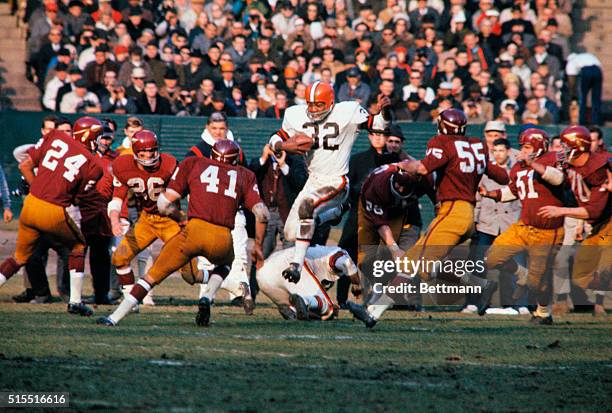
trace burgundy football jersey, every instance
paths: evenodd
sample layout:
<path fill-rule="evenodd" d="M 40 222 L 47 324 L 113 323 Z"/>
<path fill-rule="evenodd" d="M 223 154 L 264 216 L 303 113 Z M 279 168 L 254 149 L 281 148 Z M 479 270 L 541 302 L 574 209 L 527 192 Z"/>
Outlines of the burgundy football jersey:
<path fill-rule="evenodd" d="M 167 187 L 184 197 L 189 194 L 188 217 L 201 219 L 213 224 L 233 229 L 236 213 L 241 205 L 250 211 L 256 203 L 262 202 L 260 196 L 255 175 L 252 171 L 240 166 L 234 166 L 208 158 L 188 157 L 180 163 L 177 171 Z"/>
<path fill-rule="evenodd" d="M 485 174 L 502 185 L 508 184 L 508 178 L 506 170 L 488 161 L 488 153 L 480 139 L 460 136 L 446 135 L 436 135 L 428 142 L 426 156 L 421 162 L 430 174 L 435 172 L 436 197 L 439 202 L 444 201 L 463 200 L 475 204 L 475 197 L 481 177 Z"/>
<path fill-rule="evenodd" d="M 590 217 L 589 222 L 594 224 L 602 222 L 608 219 L 612 213 L 612 198 L 608 191 L 600 191 L 600 187 L 607 181 L 607 170 L 612 169 L 609 160 L 609 153 L 605 152 L 592 153 L 586 164 L 580 167 L 572 166 L 568 168 L 567 174 L 571 187 L 573 193 L 580 207 L 584 207 L 588 212 Z"/>
<path fill-rule="evenodd" d="M 72 139 L 69 135 L 64 132 L 53 130 L 46 135 L 33 147 L 29 149 L 28 153 L 38 170 L 30 189 L 31 194 L 42 200 L 65 207 L 75 203 L 75 197 L 79 194 L 90 190 L 103 175 L 103 171 L 86 147 Z"/>
<path fill-rule="evenodd" d="M 101 158 L 98 154 L 94 154 L 93 158 L 103 170 L 103 176 L 91 190 L 77 196 L 82 218 L 81 223 L 81 229 L 84 234 L 94 234 L 108 236 L 112 236 L 112 231 L 107 211 L 108 202 L 112 199 L 113 188 L 112 162 L 117 156 L 116 152 L 110 151 Z"/>
<path fill-rule="evenodd" d="M 537 215 L 540 208 L 544 206 L 556 206 L 560 207 L 564 206 L 564 184 L 554 186 L 544 181 L 541 176 L 530 167 L 526 166 L 523 162 L 517 162 L 512 168 L 510 172 L 510 182 L 508 186 L 511 191 L 521 202 L 522 208 L 520 218 L 525 224 L 544 229 L 553 229 L 563 227 L 564 217 L 548 219 L 543 218 Z M 537 159 L 537 162 L 542 165 L 555 167 L 557 163 L 556 154 L 549 152 Z"/>
<path fill-rule="evenodd" d="M 129 154 L 120 156 L 113 162 L 112 166 L 114 178 L 113 185 L 114 186 L 113 197 L 119 198 L 125 201 L 127 197 L 128 191 L 130 188 L 133 192 L 137 208 L 139 211 L 143 210 L 152 214 L 159 214 L 157 207 L 157 200 L 159 195 L 167 186 L 177 166 L 177 161 L 173 156 L 161 153 L 160 158 L 160 164 L 154 171 L 148 171 L 140 169 L 133 155 Z"/>
<path fill-rule="evenodd" d="M 388 164 L 380 167 L 371 172 L 362 185 L 360 196 L 360 201 L 366 216 L 377 228 L 383 225 L 390 225 L 391 220 L 398 216 L 404 216 L 408 204 L 428 192 L 431 188 L 426 178 L 423 176 L 419 183 L 416 183 L 411 195 L 401 199 L 394 195 L 391 185 L 390 178 L 398 169 L 397 164 Z"/>

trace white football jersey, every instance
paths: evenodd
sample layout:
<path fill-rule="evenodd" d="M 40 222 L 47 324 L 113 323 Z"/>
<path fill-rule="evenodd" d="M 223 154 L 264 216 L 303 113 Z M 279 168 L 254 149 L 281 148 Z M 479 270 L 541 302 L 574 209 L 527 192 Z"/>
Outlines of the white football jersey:
<path fill-rule="evenodd" d="M 306 161 L 308 165 L 309 174 L 336 177 L 348 174 L 349 160 L 352 148 L 359 131 L 358 126 L 368 120 L 369 114 L 359 103 L 352 101 L 336 103 L 331 112 L 323 121 L 313 122 L 308 118 L 306 105 L 296 105 L 288 108 L 285 113 L 282 125 L 282 129 L 291 137 L 298 133 L 303 133 L 314 138 L 315 144 L 306 156 Z"/>
<path fill-rule="evenodd" d="M 313 274 L 322 283 L 324 288 L 331 286 L 342 275 L 339 270 L 332 268 L 335 260 L 331 260 L 333 256 L 340 252 L 347 256 L 349 255 L 337 246 L 324 246 L 318 245 L 313 247 L 309 247 L 307 250 L 304 263 L 301 270 L 301 277 L 310 277 L 309 272 Z M 287 268 L 294 259 L 294 248 L 289 248 L 274 253 L 264 262 L 267 268 L 269 263 L 271 268 L 278 272 L 278 276 L 281 277 L 280 273 L 282 269 Z"/>

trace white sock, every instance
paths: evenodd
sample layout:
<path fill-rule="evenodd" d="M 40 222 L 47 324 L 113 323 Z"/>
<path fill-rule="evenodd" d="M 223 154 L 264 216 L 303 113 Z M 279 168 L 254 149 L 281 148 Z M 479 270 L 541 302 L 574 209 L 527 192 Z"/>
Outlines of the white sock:
<path fill-rule="evenodd" d="M 313 295 L 309 296 L 302 296 L 309 310 L 317 312 L 321 314 L 325 314 L 329 310 L 329 306 L 326 299 L 321 298 L 317 299 L 317 296 Z"/>
<path fill-rule="evenodd" d="M 216 293 L 220 287 L 223 282 L 223 279 L 220 275 L 216 274 L 212 274 L 209 279 L 207 286 L 208 287 L 204 295 L 206 297 L 210 300 L 214 300 Z"/>
<path fill-rule="evenodd" d="M 515 273 L 517 276 L 517 285 L 527 285 L 528 275 L 528 269 L 525 267 L 517 263 L 517 271 L 516 269 Z"/>
<path fill-rule="evenodd" d="M 0 287 L 4 284 L 6 283 L 7 279 L 4 275 L 0 273 Z"/>
<path fill-rule="evenodd" d="M 387 309 L 393 305 L 393 300 L 386 295 L 381 295 L 374 304 L 369 305 L 367 309 L 371 316 L 377 321 Z"/>
<path fill-rule="evenodd" d="M 121 287 L 122 293 L 123 291 L 124 299 L 128 297 L 129 296 L 132 289 L 134 285 L 135 284 L 131 284 L 129 285 L 125 285 Z"/>
<path fill-rule="evenodd" d="M 198 299 L 199 298 L 203 298 L 201 297 L 205 296 L 206 292 L 208 288 L 208 284 L 207 283 L 205 284 L 200 284 L 199 295 Z"/>
<path fill-rule="evenodd" d="M 132 308 L 136 306 L 139 303 L 135 297 L 128 293 L 124 299 L 113 313 L 108 317 L 116 324 L 122 319 L 130 312 Z"/>
<path fill-rule="evenodd" d="M 304 260 L 305 258 L 306 252 L 310 244 L 310 241 L 296 240 L 295 245 L 294 254 L 294 258 L 292 262 L 296 263 L 300 266 L 300 270 L 303 265 Z"/>
<path fill-rule="evenodd" d="M 70 297 L 69 302 L 72 304 L 76 304 L 81 303 L 82 299 L 82 292 L 84 276 L 84 273 L 80 272 L 76 272 L 75 270 L 70 270 Z"/>

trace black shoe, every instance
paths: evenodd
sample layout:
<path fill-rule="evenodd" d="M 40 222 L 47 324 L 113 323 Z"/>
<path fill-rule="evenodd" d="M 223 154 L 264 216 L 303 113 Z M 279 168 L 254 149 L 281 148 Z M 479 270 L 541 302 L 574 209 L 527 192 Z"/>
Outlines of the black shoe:
<path fill-rule="evenodd" d="M 288 305 L 282 304 L 278 306 L 278 310 L 282 317 L 286 320 L 296 320 L 297 318 L 295 313 Z"/>
<path fill-rule="evenodd" d="M 240 282 L 240 286 L 242 290 L 242 306 L 246 315 L 253 315 L 255 305 L 252 297 L 249 285 L 245 282 Z"/>
<path fill-rule="evenodd" d="M 491 280 L 487 280 L 486 284 L 482 289 L 479 299 L 478 310 L 478 314 L 481 316 L 485 314 L 487 309 L 489 306 L 492 298 L 494 294 L 498 287 L 498 282 Z"/>
<path fill-rule="evenodd" d="M 199 301 L 198 308 L 198 312 L 196 316 L 196 324 L 199 326 L 204 326 L 206 327 L 210 325 L 211 304 L 210 300 L 206 297 L 202 297 Z"/>
<path fill-rule="evenodd" d="M 552 325 L 553 323 L 553 319 L 551 315 L 544 317 L 533 315 L 530 321 L 532 324 L 543 325 Z"/>
<path fill-rule="evenodd" d="M 291 262 L 289 265 L 282 273 L 283 277 L 290 282 L 297 284 L 299 281 L 301 277 L 300 272 L 300 268 L 299 264 Z"/>
<path fill-rule="evenodd" d="M 377 324 L 377 320 L 372 317 L 367 310 L 365 306 L 349 301 L 347 301 L 347 305 L 348 309 L 355 318 L 363 322 L 367 328 L 372 328 Z"/>
<path fill-rule="evenodd" d="M 289 298 L 290 304 L 294 307 L 296 312 L 296 316 L 298 320 L 305 320 L 303 321 L 309 320 L 309 315 L 308 308 L 305 302 L 302 297 L 296 294 L 291 294 Z"/>
<path fill-rule="evenodd" d="M 41 295 L 35 296 L 35 298 L 30 302 L 33 304 L 48 304 L 53 302 L 53 297 L 49 294 L 47 295 Z"/>
<path fill-rule="evenodd" d="M 116 326 L 116 324 L 113 320 L 108 317 L 101 317 L 96 320 L 96 324 L 112 327 Z"/>
<path fill-rule="evenodd" d="M 35 297 L 35 295 L 33 289 L 28 288 L 20 294 L 12 297 L 13 301 L 17 303 L 28 303 L 32 301 Z"/>
<path fill-rule="evenodd" d="M 84 304 L 82 303 L 69 303 L 67 309 L 68 313 L 73 314 L 77 314 L 79 315 L 88 317 L 93 315 L 94 314 L 93 310 Z"/>

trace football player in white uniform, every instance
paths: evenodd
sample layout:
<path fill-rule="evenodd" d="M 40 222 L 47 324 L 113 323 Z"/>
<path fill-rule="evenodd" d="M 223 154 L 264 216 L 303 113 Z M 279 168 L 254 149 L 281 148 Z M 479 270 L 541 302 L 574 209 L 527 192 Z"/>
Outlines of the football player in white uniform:
<path fill-rule="evenodd" d="M 257 272 L 257 279 L 260 290 L 276 304 L 282 316 L 286 319 L 297 319 L 301 320 L 316 319 L 327 320 L 333 317 L 337 312 L 337 308 L 326 292 L 330 289 L 339 278 L 345 276 L 349 277 L 353 286 L 353 294 L 358 296 L 361 292 L 360 281 L 357 267 L 346 251 L 334 246 L 318 246 L 308 247 L 300 275 L 295 282 L 290 282 L 281 276 L 280 269 L 285 267 L 293 260 L 294 252 L 294 247 L 279 251 L 271 255 Z"/>
<path fill-rule="evenodd" d="M 272 135 L 269 144 L 277 152 L 284 150 L 291 153 L 306 154 L 309 177 L 304 187 L 297 197 L 291 209 L 285 224 L 285 238 L 289 241 L 295 241 L 294 257 L 287 268 L 283 271 L 283 277 L 292 280 L 299 276 L 306 252 L 315 231 L 315 225 L 338 218 L 342 212 L 341 206 L 348 196 L 348 180 L 346 176 L 352 147 L 360 129 L 369 129 L 375 121 L 386 129 L 391 119 L 389 98 L 380 94 L 378 100 L 379 113 L 371 114 L 355 101 L 334 103 L 334 89 L 327 83 L 317 81 L 306 88 L 306 104 L 292 106 L 286 110 L 281 129 Z M 304 137 L 308 142 L 307 146 L 303 144 Z"/>

